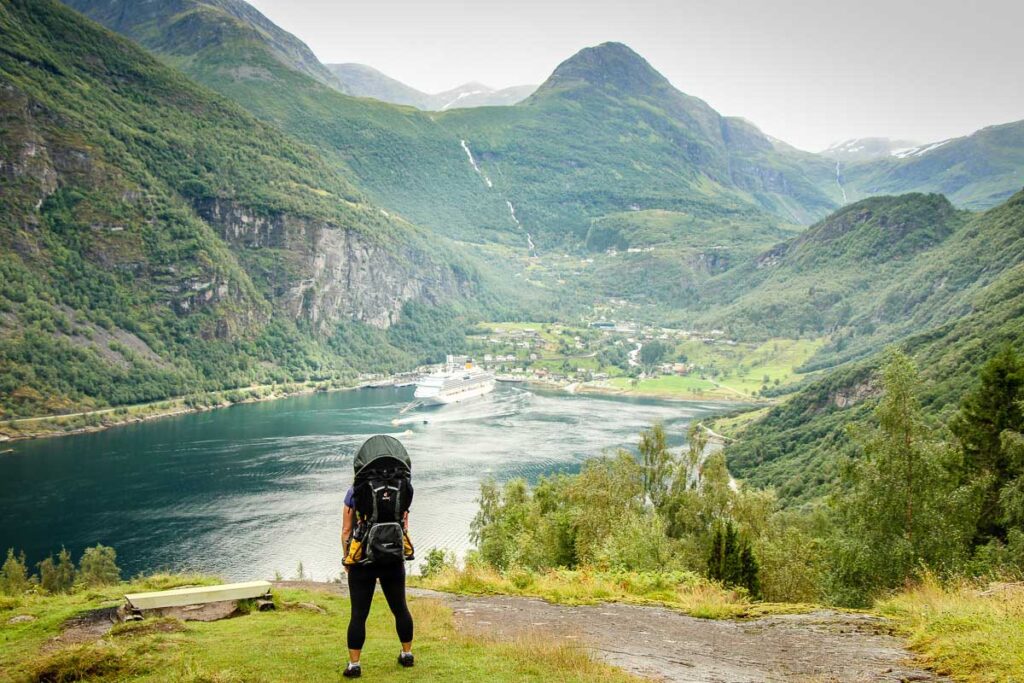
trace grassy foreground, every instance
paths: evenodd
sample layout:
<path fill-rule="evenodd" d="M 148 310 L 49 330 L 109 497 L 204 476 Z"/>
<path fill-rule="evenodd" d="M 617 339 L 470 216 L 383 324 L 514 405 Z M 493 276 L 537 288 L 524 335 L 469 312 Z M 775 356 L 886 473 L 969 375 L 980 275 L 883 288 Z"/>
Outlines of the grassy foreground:
<path fill-rule="evenodd" d="M 742 591 L 729 589 L 690 572 L 604 572 L 585 569 L 574 570 L 554 569 L 543 572 L 512 570 L 504 573 L 490 567 L 471 564 L 462 569 L 447 568 L 430 577 L 414 579 L 418 585 L 440 591 L 476 595 L 514 595 L 536 597 L 555 603 L 573 605 L 606 602 L 668 606 L 695 617 L 713 619 L 753 618 L 775 614 L 805 613 L 814 609 L 815 605 L 753 602 Z"/>
<path fill-rule="evenodd" d="M 161 589 L 198 582 L 196 577 L 156 577 L 132 584 L 66 595 L 0 598 L 0 681 L 181 681 L 214 683 L 341 680 L 348 615 L 348 599 L 324 592 L 289 589 L 275 589 L 276 611 L 249 614 L 212 623 L 183 622 L 173 619 L 153 619 L 117 626 L 105 635 L 68 643 L 51 640 L 61 634 L 69 619 L 98 608 L 116 606 L 125 591 Z M 594 662 L 579 647 L 536 641 L 497 643 L 466 636 L 455 630 L 451 611 L 439 602 L 423 599 L 410 601 L 415 620 L 417 665 L 412 669 L 401 669 L 395 661 L 398 649 L 393 623 L 385 602 L 378 594 L 368 625 L 368 637 L 363 656 L 363 676 L 371 680 L 442 681 L 630 681 L 637 680 L 615 668 Z M 32 621 L 9 623 L 18 614 L 34 617 Z"/>
<path fill-rule="evenodd" d="M 882 614 L 896 620 L 901 632 L 925 665 L 957 680 L 984 683 L 1004 683 L 1024 681 L 1024 584 L 996 584 L 983 588 L 967 585 L 944 587 L 930 577 L 919 586 L 879 603 L 876 607 Z"/>
<path fill-rule="evenodd" d="M 877 603 L 873 611 L 892 620 L 895 629 L 917 656 L 920 665 L 957 680 L 973 683 L 1016 683 L 1024 680 L 1024 582 L 979 587 L 968 584 L 946 586 L 928 576 L 919 585 Z M 562 604 L 590 604 L 603 601 L 663 605 L 696 617 L 719 619 L 757 618 L 774 614 L 800 613 L 823 607 L 814 605 L 751 602 L 742 592 L 730 591 L 696 575 L 682 572 L 660 574 L 644 573 L 605 573 L 586 570 L 552 570 L 541 573 L 513 570 L 502 573 L 492 568 L 470 565 L 464 569 L 448 568 L 431 577 L 417 579 L 420 585 L 437 590 L 476 595 L 501 594 L 531 596 Z"/>

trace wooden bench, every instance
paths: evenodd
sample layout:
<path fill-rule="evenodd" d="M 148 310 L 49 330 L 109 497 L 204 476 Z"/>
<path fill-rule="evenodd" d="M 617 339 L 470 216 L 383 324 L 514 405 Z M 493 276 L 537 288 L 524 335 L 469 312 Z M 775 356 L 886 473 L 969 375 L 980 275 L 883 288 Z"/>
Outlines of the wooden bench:
<path fill-rule="evenodd" d="M 259 610 L 270 609 L 274 606 L 271 597 L 271 584 L 266 581 L 251 581 L 251 582 L 180 588 L 162 591 L 129 594 L 125 595 L 124 619 L 128 620 L 141 619 L 144 611 L 189 619 L 208 620 L 224 617 L 235 611 L 239 600 L 255 599 Z"/>

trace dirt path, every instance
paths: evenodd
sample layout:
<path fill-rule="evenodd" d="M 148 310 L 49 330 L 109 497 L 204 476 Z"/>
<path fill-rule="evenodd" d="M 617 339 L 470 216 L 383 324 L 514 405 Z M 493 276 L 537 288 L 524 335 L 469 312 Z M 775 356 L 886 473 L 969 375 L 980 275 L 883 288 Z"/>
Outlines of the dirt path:
<path fill-rule="evenodd" d="M 528 632 L 550 633 L 552 637 L 575 640 L 592 648 L 606 661 L 640 675 L 672 681 L 734 683 L 772 681 L 932 681 L 938 679 L 908 664 L 909 655 L 894 637 L 882 634 L 883 622 L 874 617 L 822 611 L 809 614 L 781 616 L 743 622 L 695 619 L 668 609 L 617 604 L 569 607 L 524 598 L 446 596 L 445 600 L 454 608 L 459 626 L 472 633 L 487 633 L 509 638 Z"/>
<path fill-rule="evenodd" d="M 754 683 L 785 681 L 814 682 L 937 681 L 946 680 L 914 667 L 907 652 L 896 638 L 886 634 L 886 621 L 869 615 L 822 611 L 801 615 L 778 616 L 749 621 L 706 620 L 689 617 L 665 608 L 614 604 L 574 607 L 550 604 L 536 599 L 503 596 L 473 597 L 410 589 L 410 596 L 438 598 L 453 608 L 458 626 L 468 633 L 510 639 L 527 634 L 568 640 L 592 649 L 600 658 L 633 673 L 658 680 L 694 683 Z M 320 584 L 320 588 L 344 593 L 344 586 Z"/>

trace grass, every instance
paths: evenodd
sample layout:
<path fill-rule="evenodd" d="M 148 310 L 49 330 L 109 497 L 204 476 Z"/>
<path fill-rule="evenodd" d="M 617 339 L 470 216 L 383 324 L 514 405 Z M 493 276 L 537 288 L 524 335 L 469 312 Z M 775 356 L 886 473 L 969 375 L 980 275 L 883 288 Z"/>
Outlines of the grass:
<path fill-rule="evenodd" d="M 694 375 L 661 375 L 656 377 L 639 380 L 634 387 L 631 379 L 627 377 L 613 377 L 607 383 L 614 388 L 629 392 L 662 396 L 672 396 L 710 399 L 714 398 L 727 399 L 734 399 L 738 398 L 735 392 L 716 386 L 713 382 Z"/>
<path fill-rule="evenodd" d="M 692 339 L 679 342 L 670 356 L 674 358 L 684 358 L 697 368 L 688 375 L 662 375 L 641 380 L 634 386 L 628 377 L 613 377 L 608 383 L 611 387 L 627 392 L 659 396 L 716 400 L 752 400 L 763 386 L 784 386 L 805 378 L 796 371 L 826 344 L 827 339 L 795 339 L 777 338 L 757 343 L 741 342 L 730 344 Z"/>
<path fill-rule="evenodd" d="M 470 564 L 464 568 L 448 568 L 431 577 L 417 579 L 418 584 L 434 590 L 471 595 L 513 595 L 535 597 L 554 603 L 572 605 L 618 602 L 632 604 L 666 606 L 695 617 L 713 619 L 755 618 L 772 614 L 805 613 L 814 609 L 813 605 L 754 602 L 741 591 L 729 589 L 690 572 L 607 572 L 584 569 L 577 570 L 555 569 L 542 572 L 514 569 L 504 572 L 488 567 Z"/>
<path fill-rule="evenodd" d="M 713 344 L 696 340 L 684 341 L 677 348 L 677 353 L 685 355 L 689 362 L 704 368 L 714 367 L 720 372 L 715 381 L 722 386 L 742 394 L 751 395 L 763 386 L 766 378 L 770 386 L 777 382 L 782 386 L 798 379 L 797 369 L 809 360 L 827 342 L 826 338 L 812 339 L 794 339 L 776 338 L 761 343 Z"/>
<path fill-rule="evenodd" d="M 738 438 L 744 429 L 748 426 L 760 420 L 766 416 L 771 409 L 768 405 L 757 409 L 742 412 L 737 414 L 713 418 L 715 419 L 708 421 L 708 426 L 713 430 L 718 433 L 731 438 Z"/>
<path fill-rule="evenodd" d="M 965 583 L 945 587 L 933 578 L 926 578 L 920 585 L 879 603 L 876 607 L 882 614 L 895 620 L 912 648 L 926 665 L 956 680 L 980 683 L 1006 683 L 1024 680 L 1024 584 L 995 584 L 984 589 Z"/>
<path fill-rule="evenodd" d="M 152 619 L 136 624 L 118 626 L 104 636 L 86 642 L 55 648 L 51 642 L 67 619 L 90 610 L 117 605 L 123 592 L 210 581 L 195 577 L 160 577 L 117 587 L 57 596 L 28 596 L 0 601 L 0 681 L 165 681 L 220 682 L 321 681 L 340 680 L 341 666 L 346 659 L 345 640 L 349 606 L 346 598 L 326 592 L 289 588 L 275 589 L 277 609 L 209 623 L 183 622 L 172 619 Z M 499 642 L 463 635 L 456 630 L 451 610 L 439 602 L 425 598 L 410 601 L 416 625 L 416 668 L 400 669 L 394 659 L 398 650 L 393 621 L 384 600 L 378 595 L 369 620 L 363 658 L 364 676 L 381 680 L 428 681 L 595 681 L 624 682 L 637 680 L 615 668 L 594 661 L 578 646 L 531 639 L 513 642 Z M 35 616 L 35 621 L 10 625 L 6 621 L 20 613 Z"/>

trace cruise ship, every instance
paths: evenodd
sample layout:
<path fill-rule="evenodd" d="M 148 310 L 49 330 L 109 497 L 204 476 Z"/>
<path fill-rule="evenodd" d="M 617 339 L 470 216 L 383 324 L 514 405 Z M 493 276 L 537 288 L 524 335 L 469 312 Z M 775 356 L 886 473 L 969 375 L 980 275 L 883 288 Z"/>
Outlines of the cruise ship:
<path fill-rule="evenodd" d="M 440 371 L 423 377 L 417 382 L 414 399 L 422 405 L 440 405 L 460 402 L 489 393 L 495 389 L 495 379 L 493 374 L 475 366 L 471 359 L 448 355 L 444 368 Z"/>

